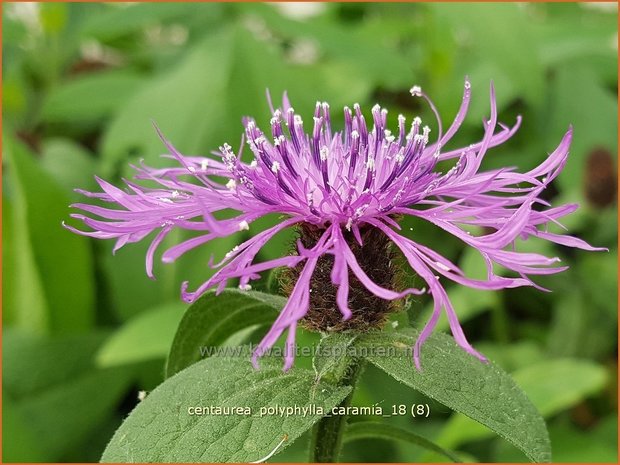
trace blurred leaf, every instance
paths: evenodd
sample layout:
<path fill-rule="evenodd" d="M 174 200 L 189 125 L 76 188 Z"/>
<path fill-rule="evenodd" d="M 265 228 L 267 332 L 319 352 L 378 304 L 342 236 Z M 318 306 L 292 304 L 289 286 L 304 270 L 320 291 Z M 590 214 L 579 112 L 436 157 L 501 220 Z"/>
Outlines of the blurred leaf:
<path fill-rule="evenodd" d="M 30 428 L 28 423 L 19 413 L 10 397 L 3 392 L 2 403 L 2 440 L 3 444 L 2 453 L 2 463 L 9 463 L 40 462 L 45 462 L 45 454 L 41 449 L 38 439 Z"/>
<path fill-rule="evenodd" d="M 2 252 L 2 261 L 4 270 L 16 270 L 16 261 L 15 228 L 13 224 L 13 220 L 14 216 L 12 203 L 3 195 L 2 202 L 2 239 L 3 243 Z M 3 324 L 11 323 L 16 317 L 14 313 L 16 305 L 15 293 L 13 292 L 16 288 L 15 272 L 8 272 L 4 271 L 2 278 L 2 289 L 3 305 L 2 320 Z"/>
<path fill-rule="evenodd" d="M 88 151 L 70 139 L 58 138 L 51 138 L 44 140 L 42 148 L 42 156 L 40 160 L 40 165 L 58 184 L 64 188 L 67 193 L 75 200 L 83 200 L 83 196 L 72 191 L 77 188 L 88 190 L 95 189 L 96 183 L 94 177 L 96 170 L 96 160 Z"/>
<path fill-rule="evenodd" d="M 466 69 L 465 73 L 471 72 L 471 63 L 488 63 L 497 68 L 500 73 L 510 79 L 515 87 L 534 108 L 539 104 L 544 90 L 543 73 L 538 50 L 532 36 L 531 22 L 527 14 L 527 9 L 512 3 L 499 3 L 481 4 L 477 3 L 457 4 L 434 3 L 428 5 L 445 20 L 461 44 L 461 67 Z"/>
<path fill-rule="evenodd" d="M 392 440 L 396 439 L 409 442 L 417 445 L 425 449 L 433 451 L 447 458 L 453 462 L 461 463 L 460 458 L 452 452 L 442 448 L 427 439 L 412 432 L 383 423 L 372 421 L 362 421 L 348 424 L 345 433 L 344 440 L 348 441 L 363 438 L 384 438 Z"/>
<path fill-rule="evenodd" d="M 570 407 L 602 389 L 607 380 L 607 375 L 604 369 L 600 366 L 591 362 L 574 359 L 557 359 L 559 360 L 544 361 L 519 370 L 513 374 L 513 378 L 544 417 L 549 417 Z M 456 414 L 448 422 L 436 441 L 439 445 L 449 448 L 454 448 L 464 443 L 486 438 L 492 435 L 492 431 L 462 415 Z M 523 428 L 521 432 L 529 434 L 529 428 Z"/>
<path fill-rule="evenodd" d="M 517 370 L 545 360 L 545 354 L 539 345 L 535 341 L 523 340 L 525 341 L 513 342 L 509 344 L 480 342 L 476 344 L 476 348 L 490 360 L 498 365 L 508 372 L 513 372 Z"/>
<path fill-rule="evenodd" d="M 64 454 L 80 443 L 83 438 L 93 432 L 105 418 L 110 416 L 129 383 L 129 372 L 117 370 L 95 371 L 93 365 L 93 355 L 103 338 L 99 332 L 81 336 L 67 336 L 60 338 L 36 337 L 30 334 L 16 331 L 4 331 L 3 336 L 3 394 L 11 398 L 10 417 L 15 422 L 21 422 L 36 441 L 37 447 L 32 452 L 40 451 L 43 455 L 42 461 L 51 462 L 60 460 Z"/>
<path fill-rule="evenodd" d="M 264 359 L 260 370 L 255 370 L 249 362 L 249 350 L 239 357 L 211 357 L 189 367 L 160 385 L 134 410 L 113 437 L 102 457 L 102 462 L 244 462 L 261 459 L 273 450 L 285 437 L 282 447 L 288 446 L 323 416 L 312 411 L 307 415 L 260 415 L 260 408 L 269 406 L 292 407 L 316 407 L 329 411 L 347 396 L 351 388 L 315 382 L 314 374 L 310 371 L 294 368 L 287 373 L 282 372 L 281 361 Z M 214 415 L 190 415 L 187 409 L 209 405 L 213 407 L 247 407 L 252 414 Z"/>
<path fill-rule="evenodd" d="M 564 191 L 574 191 L 583 187 L 586 158 L 590 151 L 599 146 L 607 147 L 613 153 L 617 153 L 617 97 L 603 87 L 598 77 L 588 67 L 572 64 L 557 68 L 552 91 L 552 107 L 547 119 L 550 123 L 547 131 L 549 152 L 559 143 L 561 137 L 572 123 L 574 130 L 574 135 L 568 161 L 557 181 Z"/>
<path fill-rule="evenodd" d="M 618 458 L 617 451 L 617 417 L 611 416 L 604 422 L 586 430 L 582 430 L 568 424 L 552 425 L 548 428 L 554 451 L 554 462 L 559 463 L 616 463 Z M 520 452 L 504 442 L 497 444 L 497 453 L 494 458 L 496 462 L 507 463 L 521 462 L 524 458 Z"/>
<path fill-rule="evenodd" d="M 44 3 L 40 5 L 39 12 L 39 16 L 44 32 L 51 35 L 56 35 L 65 28 L 67 21 L 67 5 L 62 3 Z"/>
<path fill-rule="evenodd" d="M 17 306 L 10 311 L 15 315 L 15 323 L 22 327 L 38 331 L 70 332 L 88 328 L 93 324 L 94 285 L 92 271 L 92 259 L 87 240 L 71 233 L 61 227 L 61 222 L 68 217 L 68 200 L 62 191 L 35 162 L 34 158 L 23 145 L 5 139 L 5 154 L 8 158 L 12 192 L 10 193 L 14 218 L 13 222 L 16 253 L 14 287 L 8 291 L 16 293 L 13 303 Z"/>
<path fill-rule="evenodd" d="M 102 421 L 110 415 L 128 386 L 130 379 L 127 372 L 116 370 L 93 371 L 76 378 L 68 380 L 65 384 L 49 389 L 37 396 L 28 398 L 18 404 L 17 411 L 24 418 L 28 419 L 29 427 L 34 433 L 40 446 L 45 450 L 50 462 L 59 460 L 63 454 L 71 450 L 86 437 L 97 429 Z"/>
<path fill-rule="evenodd" d="M 25 332 L 12 329 L 3 331 L 3 351 L 2 355 L 3 377 L 3 389 L 15 400 L 32 397 L 48 389 L 63 383 L 92 368 L 94 356 L 98 347 L 104 339 L 105 334 L 91 332 L 84 335 L 75 335 L 58 338 L 44 338 Z"/>
<path fill-rule="evenodd" d="M 110 5 L 105 11 L 98 15 L 91 15 L 85 23 L 82 30 L 82 35 L 106 41 L 112 40 L 124 35 L 141 32 L 146 27 L 159 25 L 163 22 L 177 20 L 196 13 L 196 9 L 209 8 L 213 9 L 212 5 L 195 5 L 184 3 L 147 3 L 141 4 Z"/>
<path fill-rule="evenodd" d="M 135 72 L 124 70 L 109 71 L 87 74 L 72 79 L 55 88 L 47 95 L 41 110 L 41 118 L 45 122 L 76 124 L 92 123 L 112 114 L 144 84 L 145 78 Z"/>
<path fill-rule="evenodd" d="M 274 12 L 274 5 L 255 4 L 244 8 L 245 12 L 250 10 L 261 18 L 272 31 L 288 40 L 293 42 L 303 40 L 312 42 L 331 59 L 338 64 L 346 63 L 351 66 L 351 73 L 356 76 L 356 80 L 366 80 L 376 85 L 382 84 L 394 87 L 410 85 L 413 74 L 412 65 L 402 58 L 396 49 L 398 38 L 385 34 L 378 35 L 373 30 L 331 21 L 328 17 L 321 17 L 315 18 L 311 21 L 300 21 L 289 18 Z M 346 80 L 351 81 L 350 77 Z"/>
<path fill-rule="evenodd" d="M 178 302 L 162 305 L 138 315 L 126 323 L 109 338 L 99 350 L 96 357 L 97 366 L 108 367 L 133 363 L 158 358 L 164 359 L 168 354 L 177 327 L 185 309 L 185 305 L 179 301 Z"/>
<path fill-rule="evenodd" d="M 468 417 L 463 416 L 475 430 L 493 431 L 525 452 L 530 459 L 537 462 L 551 461 L 551 451 L 545 423 L 538 411 L 509 375 L 491 363 L 484 363 L 463 351 L 450 336 L 436 333 L 426 341 L 422 350 L 422 371 L 418 371 L 413 364 L 411 349 L 420 333 L 414 330 L 407 330 L 402 332 L 369 334 L 366 338 L 366 344 L 375 351 L 367 359 L 396 379 Z M 397 351 L 395 355 L 381 355 L 376 350 L 380 347 Z M 451 448 L 457 444 L 437 441 L 440 446 Z"/>
<path fill-rule="evenodd" d="M 271 323 L 286 303 L 286 298 L 254 291 L 242 291 L 234 289 L 225 289 L 220 295 L 216 295 L 214 291 L 208 291 L 187 310 L 177 329 L 167 361 L 166 376 L 169 377 L 201 359 L 212 355 L 201 353 L 202 348 L 210 349 L 221 344 L 234 333 L 240 330 L 254 325 Z"/>

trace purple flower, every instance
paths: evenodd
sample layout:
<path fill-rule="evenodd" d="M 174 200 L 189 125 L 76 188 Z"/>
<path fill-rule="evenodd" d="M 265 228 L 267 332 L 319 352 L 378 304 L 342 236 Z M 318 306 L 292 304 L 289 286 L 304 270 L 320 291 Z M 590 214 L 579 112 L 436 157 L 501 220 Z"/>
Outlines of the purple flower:
<path fill-rule="evenodd" d="M 231 278 L 238 278 L 242 289 L 250 289 L 250 281 L 259 277 L 261 272 L 278 267 L 292 267 L 300 270 L 285 307 L 254 353 L 253 364 L 287 331 L 284 369 L 292 366 L 296 325 L 308 312 L 310 300 L 310 281 L 321 257 L 332 256 L 331 281 L 337 289 L 335 303 L 344 320 L 351 318 L 349 281 L 353 278 L 380 299 L 395 300 L 410 294 L 431 293 L 435 308 L 414 346 L 414 363 L 420 369 L 420 348 L 434 329 L 442 310 L 447 316 L 454 339 L 467 352 L 485 361 L 466 339 L 442 281 L 446 279 L 473 288 L 489 290 L 535 285 L 530 276 L 563 272 L 559 258 L 515 251 L 511 246 L 532 236 L 562 245 L 597 251 L 579 238 L 549 232 L 546 227 L 577 209 L 575 203 L 552 207 L 539 195 L 560 173 L 566 162 L 573 131 L 570 127 L 557 148 L 537 167 L 523 174 L 510 167 L 481 172 L 480 165 L 489 148 L 502 144 L 516 132 L 521 119 L 511 128 L 498 122 L 494 91 L 491 85 L 491 116 L 485 123 L 482 141 L 460 149 L 441 151 L 464 121 L 470 99 L 470 83 L 466 79 L 462 104 L 453 123 L 444 134 L 436 108 L 421 88 L 414 86 L 410 93 L 427 101 L 437 120 L 438 136 L 430 143 L 429 130 L 417 116 L 407 130 L 405 117 L 398 115 L 398 127 L 393 133 L 386 125 L 387 111 L 376 104 L 371 110 L 372 126 L 369 130 L 359 105 L 344 108 L 344 130 L 333 132 L 329 104 L 317 102 L 309 133 L 284 94 L 282 109 L 272 109 L 271 134 L 262 133 L 253 119 L 244 119 L 245 139 L 255 158 L 249 165 L 226 143 L 216 153 L 222 160 L 182 155 L 158 132 L 169 153 L 179 166 L 164 169 L 136 166 L 136 179 L 156 181 L 160 188 L 148 188 L 129 182 L 125 191 L 97 178 L 103 192 L 82 194 L 113 204 L 116 209 L 81 203 L 72 206 L 101 219 L 72 214 L 94 231 L 71 231 L 102 239 L 117 239 L 114 251 L 128 243 L 140 241 L 156 230 L 146 256 L 146 273 L 152 278 L 153 256 L 160 242 L 175 228 L 198 231 L 202 234 L 167 249 L 161 259 L 170 263 L 188 251 L 211 240 L 251 228 L 254 220 L 271 213 L 286 215 L 280 223 L 257 234 L 228 252 L 220 263 L 210 265 L 220 270 L 193 292 L 188 291 L 187 282 L 182 285 L 182 297 L 191 303 L 209 288 L 224 289 Z M 414 272 L 426 282 L 426 288 L 410 288 L 400 292 L 376 284 L 365 272 L 351 246 L 353 240 L 363 245 L 363 232 L 370 228 L 383 235 L 402 252 Z M 438 252 L 400 234 L 397 217 L 407 214 L 428 221 L 478 251 L 487 264 L 486 280 L 467 278 L 459 267 Z M 287 255 L 261 263 L 253 263 L 258 251 L 279 231 L 296 226 L 313 226 L 320 234 L 311 248 L 298 243 L 298 255 Z M 217 220 L 213 213 L 229 209 L 239 213 L 233 218 Z M 498 276 L 494 272 L 494 263 L 514 272 L 517 277 Z M 437 170 L 437 162 L 452 161 L 452 167 L 444 173 Z M 470 234 L 472 225 L 485 232 L 479 235 Z"/>

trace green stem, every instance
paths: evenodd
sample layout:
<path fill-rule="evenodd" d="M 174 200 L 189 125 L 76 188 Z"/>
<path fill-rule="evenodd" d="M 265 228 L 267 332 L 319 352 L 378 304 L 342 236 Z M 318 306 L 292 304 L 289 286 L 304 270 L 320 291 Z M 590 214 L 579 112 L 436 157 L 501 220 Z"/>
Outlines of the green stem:
<path fill-rule="evenodd" d="M 314 427 L 310 451 L 310 462 L 319 463 L 332 463 L 337 462 L 341 449 L 342 443 L 342 439 L 347 420 L 347 415 L 331 415 L 322 418 Z M 348 367 L 338 384 L 341 386 L 352 386 L 353 388 L 349 394 L 337 407 L 348 407 L 351 403 L 356 383 L 361 373 L 363 366 L 363 360 L 359 359 L 355 359 Z"/>

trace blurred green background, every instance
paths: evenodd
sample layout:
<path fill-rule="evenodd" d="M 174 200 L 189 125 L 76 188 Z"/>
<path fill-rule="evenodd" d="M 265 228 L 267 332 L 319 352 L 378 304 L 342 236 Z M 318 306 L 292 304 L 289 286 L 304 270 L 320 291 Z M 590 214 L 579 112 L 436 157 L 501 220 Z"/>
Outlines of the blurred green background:
<path fill-rule="evenodd" d="M 555 461 L 617 461 L 617 175 L 617 10 L 614 4 L 302 4 L 3 4 L 3 410 L 3 461 L 97 461 L 112 433 L 137 402 L 139 390 L 151 390 L 163 380 L 163 363 L 177 324 L 186 306 L 179 301 L 179 282 L 188 279 L 193 287 L 209 276 L 207 257 L 229 250 L 241 236 L 218 241 L 171 265 L 156 265 L 157 281 L 147 279 L 144 272 L 145 243 L 130 245 L 111 256 L 111 244 L 75 236 L 60 226 L 70 213 L 69 204 L 81 198 L 73 188 L 94 189 L 94 173 L 116 182 L 131 174 L 127 164 L 142 159 L 157 166 L 163 149 L 151 126 L 152 119 L 184 154 L 206 154 L 226 141 L 237 147 L 241 132 L 241 116 L 252 114 L 265 125 L 269 117 L 265 88 L 277 98 L 286 88 L 297 111 L 310 115 L 316 99 L 329 101 L 333 110 L 357 102 L 368 107 L 377 102 L 390 109 L 390 115 L 429 116 L 407 92 L 414 83 L 422 86 L 436 103 L 447 125 L 461 102 L 463 77 L 469 75 L 474 93 L 470 114 L 453 146 L 481 139 L 481 119 L 488 114 L 488 85 L 495 82 L 501 121 L 511 125 L 518 114 L 524 115 L 523 127 L 511 141 L 487 154 L 486 166 L 533 167 L 555 148 L 570 123 L 576 128 L 568 167 L 545 194 L 553 202 L 578 201 L 583 207 L 564 222 L 571 232 L 596 245 L 610 247 L 610 253 L 585 253 L 538 242 L 524 247 L 562 257 L 570 271 L 538 280 L 552 294 L 526 288 L 494 293 L 452 287 L 448 290 L 473 345 L 512 373 L 548 421 Z M 430 402 L 432 413 L 428 419 L 387 419 L 479 461 L 526 461 L 521 453 L 483 429 L 473 430 L 459 417 L 369 368 L 353 401 L 361 405 Z M 415 446 L 382 440 L 347 442 L 344 461 L 432 461 L 438 459 Z M 457 242 L 422 224 L 415 224 L 415 237 L 454 260 L 475 276 L 481 264 Z M 305 438 L 273 458 L 278 461 L 306 461 Z M 424 320 L 429 302 L 421 300 L 399 319 L 414 323 Z M 270 244 L 261 257 L 281 255 L 290 236 Z"/>

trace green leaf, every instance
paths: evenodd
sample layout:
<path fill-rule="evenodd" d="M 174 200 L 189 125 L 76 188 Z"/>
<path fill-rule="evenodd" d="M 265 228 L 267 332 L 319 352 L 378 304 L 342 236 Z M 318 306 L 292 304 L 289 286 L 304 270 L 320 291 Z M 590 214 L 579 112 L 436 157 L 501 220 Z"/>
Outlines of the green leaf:
<path fill-rule="evenodd" d="M 461 459 L 456 454 L 437 445 L 423 437 L 410 431 L 384 423 L 373 421 L 366 421 L 364 422 L 357 422 L 348 424 L 345 433 L 344 440 L 349 441 L 367 438 L 383 438 L 391 440 L 395 439 L 415 444 L 423 448 L 437 453 L 447 458 L 453 462 L 460 463 Z"/>
<path fill-rule="evenodd" d="M 9 421 L 13 424 L 22 426 L 19 441 L 27 441 L 28 435 L 36 438 L 36 448 L 29 452 L 29 456 L 38 452 L 42 455 L 39 460 L 50 462 L 61 461 L 65 454 L 75 448 L 87 437 L 95 432 L 102 422 L 114 415 L 115 409 L 129 385 L 131 378 L 129 371 L 116 369 L 96 370 L 93 365 L 93 355 L 103 339 L 103 334 L 91 332 L 83 336 L 41 337 L 13 330 L 3 332 L 3 395 L 10 399 Z M 25 458 L 18 448 L 13 448 L 13 452 Z"/>
<path fill-rule="evenodd" d="M 294 368 L 287 373 L 282 372 L 281 359 L 262 359 L 261 370 L 255 370 L 249 361 L 250 353 L 247 349 L 240 357 L 212 357 L 195 364 L 169 379 L 153 391 L 130 415 L 114 435 L 102 457 L 102 462 L 245 462 L 258 460 L 266 456 L 286 437 L 282 447 L 289 445 L 321 418 L 322 413 L 311 412 L 306 415 L 260 415 L 260 409 L 267 407 L 318 407 L 327 412 L 343 400 L 350 391 L 350 387 L 335 387 L 328 384 L 316 383 L 312 371 Z M 195 407 L 247 407 L 246 414 L 192 415 L 189 410 Z"/>
<path fill-rule="evenodd" d="M 11 303 L 16 307 L 9 310 L 14 317 L 14 324 L 40 332 L 52 331 L 61 332 L 79 331 L 91 327 L 94 317 L 94 285 L 92 255 L 87 239 L 71 233 L 61 226 L 61 222 L 68 218 L 69 210 L 68 205 L 69 201 L 60 187 L 36 164 L 32 154 L 22 145 L 5 138 L 4 152 L 8 159 L 10 190 L 7 198 L 12 204 L 12 233 L 15 250 L 14 270 L 7 271 L 14 274 L 12 281 L 15 287 L 6 291 L 15 294 Z"/>
<path fill-rule="evenodd" d="M 574 405 L 603 388 L 607 380 L 607 374 L 601 366 L 591 362 L 573 359 L 562 359 L 541 362 L 519 370 L 513 374 L 513 378 L 520 388 L 524 391 L 543 417 L 549 417 L 562 411 Z M 436 441 L 442 446 L 452 448 L 466 442 L 483 439 L 492 435 L 489 430 L 462 415 L 455 415 L 449 421 Z"/>
<path fill-rule="evenodd" d="M 44 141 L 42 147 L 42 155 L 40 159 L 40 163 L 42 167 L 70 195 L 73 200 L 84 201 L 84 196 L 72 191 L 77 188 L 88 190 L 97 190 L 94 176 L 97 172 L 96 161 L 95 157 L 85 149 L 70 139 L 60 138 L 51 138 Z"/>
<path fill-rule="evenodd" d="M 488 78 L 493 78 L 498 71 L 511 81 L 517 91 L 521 95 L 533 106 L 539 105 L 544 89 L 543 71 L 536 43 L 533 39 L 531 22 L 525 10 L 518 5 L 494 3 L 484 4 L 459 4 L 449 5 L 441 3 L 433 3 L 428 6 L 444 19 L 443 27 L 448 27 L 452 33 L 463 45 L 460 49 L 459 57 L 462 62 L 461 68 L 470 73 L 472 63 L 489 64 L 489 71 L 495 69 L 492 75 L 487 75 L 486 82 L 482 83 L 483 88 L 488 85 Z M 477 110 L 472 107 L 472 113 L 478 115 Z M 478 27 L 482 23 L 486 27 Z M 513 38 L 519 36 L 519 41 Z"/>
<path fill-rule="evenodd" d="M 218 297 L 213 290 L 206 293 L 187 310 L 178 327 L 167 361 L 166 376 L 169 377 L 209 354 L 201 354 L 203 348 L 209 349 L 221 344 L 234 333 L 242 329 L 252 326 L 271 323 L 286 303 L 286 299 L 282 297 L 253 291 L 242 291 L 234 289 L 226 289 Z"/>
<path fill-rule="evenodd" d="M 108 367 L 134 363 L 159 358 L 163 359 L 167 356 L 175 334 L 176 329 L 183 315 L 186 306 L 180 301 L 160 306 L 140 314 L 126 323 L 108 339 L 98 352 L 96 358 L 97 365 L 101 367 Z"/>
<path fill-rule="evenodd" d="M 82 28 L 82 36 L 89 37 L 105 41 L 112 40 L 129 34 L 142 32 L 146 27 L 159 25 L 163 22 L 170 22 L 195 13 L 199 5 L 191 5 L 183 3 L 159 3 L 155 4 L 140 4 L 128 5 L 122 8 L 112 7 L 98 15 L 90 15 Z"/>
<path fill-rule="evenodd" d="M 104 339 L 105 334 L 98 332 L 85 335 L 73 335 L 60 338 L 52 338 L 40 337 L 27 332 L 11 329 L 2 331 L 3 347 L 2 358 L 3 380 L 3 390 L 16 400 L 33 396 L 75 377 L 91 368 L 94 355 Z"/>
<path fill-rule="evenodd" d="M 7 394 L 3 392 L 2 401 L 2 440 L 3 444 L 2 455 L 2 463 L 45 462 L 45 455 L 40 446 L 38 440 L 29 426 L 28 422 L 18 412 L 12 400 Z"/>
<path fill-rule="evenodd" d="M 340 378 L 344 371 L 349 368 L 351 357 L 351 353 L 354 353 L 354 342 L 358 339 L 358 335 L 350 332 L 338 332 L 334 333 L 329 333 L 320 340 L 316 348 L 316 352 L 313 361 L 313 368 L 315 372 L 317 380 L 326 379 L 330 379 L 335 374 L 336 380 Z"/>
<path fill-rule="evenodd" d="M 81 76 L 65 82 L 51 91 L 47 96 L 41 111 L 41 117 L 44 122 L 53 123 L 75 123 L 96 122 L 111 114 L 143 85 L 144 78 L 134 72 L 123 70 L 114 70 Z"/>
<path fill-rule="evenodd" d="M 29 427 L 48 456 L 48 461 L 59 461 L 63 454 L 71 450 L 96 430 L 103 421 L 111 415 L 128 387 L 131 379 L 127 371 L 115 370 L 90 371 L 61 385 L 45 391 L 36 396 L 27 398 L 18 404 L 16 409 L 19 415 L 28 421 Z"/>
<path fill-rule="evenodd" d="M 592 150 L 601 146 L 607 148 L 613 153 L 617 153 L 617 103 L 615 95 L 607 89 L 590 67 L 582 65 L 571 64 L 558 67 L 551 95 L 552 105 L 547 118 L 551 125 L 547 133 L 547 146 L 549 151 L 553 150 L 571 124 L 574 128 L 574 135 L 568 161 L 557 181 L 563 192 L 573 191 L 584 187 L 587 157 Z M 574 88 L 579 88 L 579 92 L 574 92 Z"/>
<path fill-rule="evenodd" d="M 372 349 L 382 348 L 387 352 L 380 357 L 378 351 L 368 357 L 369 361 L 396 379 L 455 410 L 464 414 L 489 428 L 525 452 L 530 459 L 537 462 L 551 461 L 551 454 L 549 440 L 544 420 L 531 402 L 510 376 L 492 363 L 483 363 L 462 350 L 451 337 L 443 334 L 435 334 L 428 339 L 422 349 L 422 371 L 417 371 L 413 363 L 411 349 L 419 334 L 414 329 L 400 332 L 371 334 L 366 337 L 365 344 Z M 389 351 L 396 351 L 394 355 Z"/>

